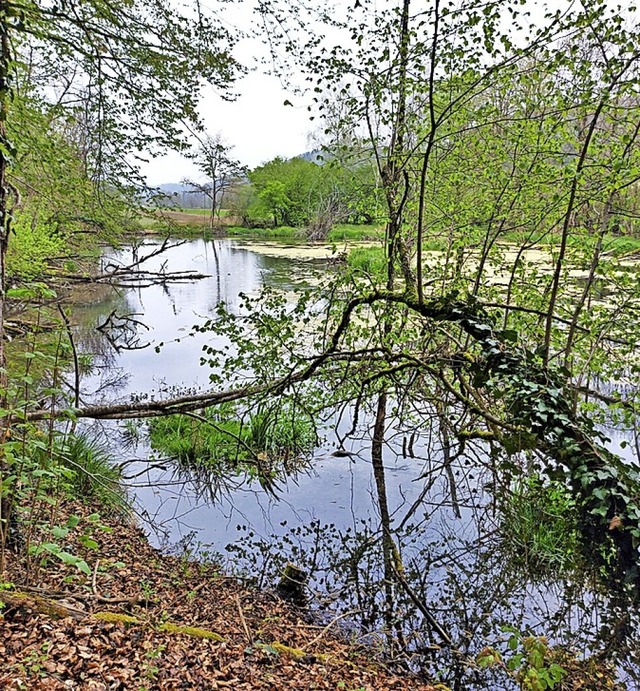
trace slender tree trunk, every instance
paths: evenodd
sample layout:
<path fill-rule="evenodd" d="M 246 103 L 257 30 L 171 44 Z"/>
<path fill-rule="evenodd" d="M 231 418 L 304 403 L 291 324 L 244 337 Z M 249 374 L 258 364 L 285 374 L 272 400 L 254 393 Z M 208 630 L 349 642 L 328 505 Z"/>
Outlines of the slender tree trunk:
<path fill-rule="evenodd" d="M 404 579 L 404 569 L 399 551 L 392 534 L 391 525 L 391 517 L 388 504 L 385 470 L 383 460 L 383 452 L 387 414 L 388 396 L 386 392 L 382 392 L 378 398 L 373 434 L 371 459 L 376 489 L 377 504 L 379 509 L 382 534 L 385 607 L 384 616 L 390 647 L 398 644 L 403 650 L 406 646 L 402 624 L 394 615 L 395 610 L 396 584 Z"/>
<path fill-rule="evenodd" d="M 403 0 L 399 41 L 399 91 L 396 117 L 394 122 L 387 162 L 381 174 L 389 211 L 389 221 L 387 225 L 387 290 L 393 290 L 395 278 L 395 259 L 399 259 L 407 289 L 411 289 L 415 282 L 410 265 L 408 249 L 402 238 L 403 214 L 409 191 L 409 180 L 407 172 L 403 170 L 403 158 L 406 154 L 405 148 L 406 130 L 407 73 L 410 42 L 409 19 L 411 0 Z M 371 458 L 383 534 L 383 556 L 386 606 L 385 611 L 385 623 L 390 634 L 393 629 L 394 587 L 397 551 L 391 532 L 383 459 L 383 450 L 387 413 L 387 394 L 384 390 L 379 394 L 374 425 Z M 384 317 L 384 332 L 388 337 L 392 328 L 392 316 L 387 306 Z"/>
<path fill-rule="evenodd" d="M 381 173 L 389 212 L 389 219 L 386 236 L 388 268 L 387 283 L 392 286 L 394 278 L 394 263 L 398 258 L 407 289 L 414 288 L 415 277 L 411 268 L 409 248 L 402 238 L 404 210 L 409 194 L 409 178 L 404 166 L 407 121 L 407 77 L 410 42 L 409 19 L 411 0 L 403 0 L 399 41 L 398 68 L 398 101 L 387 161 Z"/>
<path fill-rule="evenodd" d="M 386 481 L 383 462 L 383 450 L 386 421 L 387 401 L 387 394 L 384 392 L 379 395 L 377 405 L 373 434 L 371 459 L 376 487 L 377 501 L 381 521 L 384 571 L 385 615 L 385 623 L 389 632 L 392 630 L 393 624 L 394 593 L 393 586 L 394 579 L 393 558 L 395 548 L 390 530 L 390 516 L 386 488 Z"/>
<path fill-rule="evenodd" d="M 7 409 L 7 378 L 4 323 L 6 307 L 6 260 L 11 221 L 9 199 L 10 194 L 8 178 L 10 144 L 7 131 L 7 123 L 11 92 L 11 55 L 9 33 L 8 3 L 3 1 L 0 4 L 0 407 Z M 9 426 L 7 417 L 3 416 L 0 420 L 0 574 L 4 571 L 5 561 L 5 549 L 9 527 L 11 500 L 11 496 L 4 484 L 8 469 L 6 464 L 4 448 L 9 436 Z"/>
<path fill-rule="evenodd" d="M 437 49 L 439 37 L 440 0 L 435 0 L 433 11 L 434 15 L 433 36 L 430 57 L 429 96 L 429 132 L 426 150 L 423 157 L 420 181 L 418 215 L 416 241 L 417 245 L 416 250 L 417 272 L 416 279 L 418 300 L 421 305 L 424 301 L 423 270 L 422 263 L 423 251 L 424 215 L 426 188 L 426 181 L 431 155 L 435 141 L 436 130 L 437 126 L 434 99 L 435 76 Z"/>
<path fill-rule="evenodd" d="M 578 190 L 581 176 L 586 164 L 592 141 L 603 110 L 613 93 L 615 88 L 631 66 L 640 59 L 640 51 L 633 54 L 615 74 L 611 75 L 610 82 L 604 90 L 587 129 L 586 136 L 580 152 L 572 182 L 567 208 L 564 217 L 559 251 L 551 284 L 548 309 L 546 321 L 543 352 L 545 365 L 549 362 L 555 309 L 557 304 L 564 262 L 572 220 L 578 195 Z"/>

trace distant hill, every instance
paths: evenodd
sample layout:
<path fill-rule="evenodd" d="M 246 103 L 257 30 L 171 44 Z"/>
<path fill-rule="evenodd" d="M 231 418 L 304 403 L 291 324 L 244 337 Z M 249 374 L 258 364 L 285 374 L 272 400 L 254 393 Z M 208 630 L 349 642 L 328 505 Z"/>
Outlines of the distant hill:
<path fill-rule="evenodd" d="M 166 183 L 154 187 L 153 189 L 160 191 L 163 196 L 159 201 L 162 206 L 184 208 L 210 208 L 210 201 L 207 196 L 201 193 L 195 192 L 188 186 L 181 183 Z M 303 153 L 293 158 L 300 158 L 321 165 L 325 163 L 327 155 L 319 149 L 315 149 Z"/>
<path fill-rule="evenodd" d="M 327 154 L 322 152 L 323 151 L 319 149 L 309 151 L 305 152 L 296 157 L 321 165 L 326 161 Z"/>
<path fill-rule="evenodd" d="M 178 183 L 168 183 L 157 186 L 161 191 L 169 195 L 176 193 L 179 194 L 183 192 L 187 189 L 185 185 Z"/>

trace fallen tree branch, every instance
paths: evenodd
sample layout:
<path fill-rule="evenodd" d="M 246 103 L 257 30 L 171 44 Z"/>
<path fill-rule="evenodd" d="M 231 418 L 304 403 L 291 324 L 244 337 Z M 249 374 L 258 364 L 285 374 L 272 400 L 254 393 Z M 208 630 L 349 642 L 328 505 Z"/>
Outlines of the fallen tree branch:
<path fill-rule="evenodd" d="M 156 624 L 145 619 L 127 614 L 103 611 L 92 613 L 72 606 L 58 600 L 31 593 L 20 591 L 0 591 L 0 602 L 14 609 L 23 608 L 31 609 L 54 618 L 62 618 L 71 617 L 77 620 L 91 619 L 99 621 L 114 622 L 119 622 L 129 625 L 149 626 L 158 632 L 170 634 L 182 634 L 197 638 L 203 638 L 219 642 L 224 642 L 224 638 L 216 632 L 207 629 L 176 624 L 172 622 L 164 622 Z"/>

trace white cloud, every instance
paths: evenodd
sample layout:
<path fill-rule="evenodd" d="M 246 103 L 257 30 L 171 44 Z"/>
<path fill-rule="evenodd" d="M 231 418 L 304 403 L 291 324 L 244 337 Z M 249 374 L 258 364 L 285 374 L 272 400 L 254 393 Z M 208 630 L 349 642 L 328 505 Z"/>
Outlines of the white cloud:
<path fill-rule="evenodd" d="M 204 92 L 200 109 L 205 127 L 208 133 L 213 135 L 220 132 L 225 140 L 234 147 L 232 155 L 251 168 L 280 155 L 286 158 L 301 154 L 308 149 L 307 134 L 313 129 L 306 106 L 299 97 L 287 93 L 275 77 L 253 72 L 241 79 L 237 85 L 237 91 L 241 94 L 235 102 L 226 102 L 210 90 Z M 185 177 L 193 177 L 198 175 L 193 165 L 187 158 L 175 152 L 157 158 L 142 166 L 142 171 L 151 185 L 173 182 L 178 182 Z M 285 100 L 289 100 L 294 106 L 284 106 Z"/>

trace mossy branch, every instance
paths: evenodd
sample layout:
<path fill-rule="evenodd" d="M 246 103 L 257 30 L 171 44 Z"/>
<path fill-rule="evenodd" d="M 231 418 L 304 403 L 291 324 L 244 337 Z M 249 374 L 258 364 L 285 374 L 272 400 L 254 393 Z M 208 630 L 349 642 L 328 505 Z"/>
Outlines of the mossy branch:
<path fill-rule="evenodd" d="M 178 634 L 220 642 L 224 642 L 225 638 L 216 632 L 204 628 L 181 625 L 170 622 L 165 622 L 158 624 L 149 621 L 129 614 L 107 611 L 100 611 L 93 614 L 89 612 L 71 606 L 58 600 L 41 596 L 36 594 L 19 591 L 0 591 L 0 602 L 11 608 L 21 608 L 32 609 L 42 614 L 58 619 L 69 617 L 77 619 L 93 619 L 99 621 L 138 626 L 147 626 L 158 632 L 170 634 Z"/>

